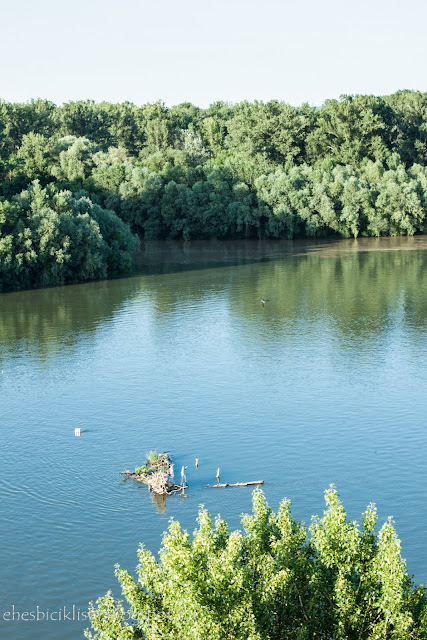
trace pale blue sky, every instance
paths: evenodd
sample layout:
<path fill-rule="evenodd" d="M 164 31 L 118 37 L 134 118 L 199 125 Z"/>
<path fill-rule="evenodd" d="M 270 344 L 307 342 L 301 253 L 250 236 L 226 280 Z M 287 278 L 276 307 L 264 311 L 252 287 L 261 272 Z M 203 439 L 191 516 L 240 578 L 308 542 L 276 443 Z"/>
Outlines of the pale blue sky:
<path fill-rule="evenodd" d="M 293 104 L 308 103 L 317 104 L 345 93 L 387 94 L 402 88 L 427 90 L 427 42 L 426 33 L 427 3 L 423 0 L 360 0 L 356 3 L 343 0 L 308 0 L 297 2 L 270 0 L 216 0 L 210 3 L 196 0 L 75 0 L 66 3 L 61 0 L 0 0 L 0 99 L 22 101 L 40 97 L 59 103 L 69 100 L 86 99 L 117 101 L 129 100 L 138 104 L 161 99 L 170 105 L 188 100 L 203 107 L 218 99 L 229 101 L 278 98 Z"/>

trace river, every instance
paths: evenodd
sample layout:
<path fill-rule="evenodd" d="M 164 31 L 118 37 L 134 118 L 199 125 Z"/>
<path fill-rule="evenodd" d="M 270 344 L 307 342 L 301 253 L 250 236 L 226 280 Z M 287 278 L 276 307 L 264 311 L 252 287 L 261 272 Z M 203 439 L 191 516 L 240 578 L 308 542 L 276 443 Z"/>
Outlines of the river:
<path fill-rule="evenodd" d="M 426 395 L 427 380 L 427 236 L 421 237 L 308 242 L 256 241 L 147 244 L 138 260 L 138 272 L 130 277 L 77 285 L 0 295 L 0 549 L 0 639 L 69 640 L 82 637 L 87 604 L 110 589 L 119 594 L 113 571 L 116 562 L 133 572 L 137 562 L 136 551 L 140 542 L 156 553 L 171 516 L 192 532 L 200 503 L 226 518 L 232 527 L 239 527 L 240 514 L 251 509 L 251 488 L 205 489 L 220 467 L 223 483 L 263 479 L 267 499 L 275 509 L 284 496 L 292 499 L 294 516 L 309 522 L 311 515 L 323 513 L 323 491 L 334 482 L 351 519 L 358 518 L 370 501 L 378 504 L 380 524 L 392 514 L 409 570 L 417 582 L 427 582 L 427 467 Z M 165 504 L 155 502 L 144 487 L 123 480 L 120 471 L 140 465 L 150 448 L 173 453 L 176 470 L 187 464 L 188 497 L 171 496 Z M 40 621 L 22 620 L 22 613 L 38 612 Z M 80 438 L 73 436 L 76 426 L 83 430 Z"/>

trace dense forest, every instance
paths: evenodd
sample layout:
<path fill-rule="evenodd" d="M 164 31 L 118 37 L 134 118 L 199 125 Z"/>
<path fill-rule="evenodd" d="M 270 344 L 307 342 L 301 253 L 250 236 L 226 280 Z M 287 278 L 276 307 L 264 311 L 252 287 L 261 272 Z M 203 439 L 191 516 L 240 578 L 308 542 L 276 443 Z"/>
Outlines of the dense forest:
<path fill-rule="evenodd" d="M 93 633 L 88 630 L 85 637 L 92 640 L 175 640 L 182 637 L 188 640 L 421 640 L 427 637 L 427 593 L 424 587 L 413 585 L 401 556 L 400 543 L 390 518 L 378 532 L 376 527 L 377 513 L 374 504 L 369 505 L 362 517 L 361 525 L 349 521 L 335 489 L 331 487 L 325 494 L 326 509 L 322 518 L 313 518 L 310 528 L 292 518 L 289 501 L 283 500 L 276 514 L 268 505 L 262 492 L 253 493 L 253 514 L 242 517 L 242 531 L 229 532 L 227 523 L 218 516 L 215 522 L 204 508 L 199 513 L 198 526 L 192 538 L 173 519 L 164 538 L 158 559 L 144 548 L 140 548 L 136 580 L 125 570 L 118 567 L 116 571 L 126 603 L 115 601 L 111 593 L 99 599 L 89 612 Z"/>
<path fill-rule="evenodd" d="M 21 104 L 0 102 L 0 291 L 82 281 L 129 271 L 139 239 L 191 238 L 310 237 L 333 235 L 345 237 L 413 234 L 427 230 L 427 93 L 403 91 L 389 96 L 344 96 L 339 100 L 327 100 L 320 108 L 305 104 L 297 108 L 278 101 L 230 104 L 218 101 L 205 110 L 186 102 L 169 108 L 160 102 L 146 105 L 72 102 L 59 106 L 43 99 Z"/>

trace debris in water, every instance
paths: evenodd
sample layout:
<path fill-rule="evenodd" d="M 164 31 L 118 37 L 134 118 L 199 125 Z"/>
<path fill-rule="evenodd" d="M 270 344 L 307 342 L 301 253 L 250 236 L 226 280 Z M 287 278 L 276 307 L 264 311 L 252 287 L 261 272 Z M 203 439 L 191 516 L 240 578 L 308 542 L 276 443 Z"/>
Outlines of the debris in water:
<path fill-rule="evenodd" d="M 188 467 L 182 467 L 181 474 L 181 484 L 177 485 L 174 481 L 174 466 L 171 461 L 171 457 L 166 453 L 162 453 L 158 454 L 154 451 L 150 451 L 147 455 L 146 462 L 141 467 L 137 467 L 134 472 L 128 471 L 121 472 L 121 474 L 146 484 L 151 492 L 157 495 L 167 495 L 179 491 L 183 493 L 188 486 L 186 481 L 185 470 Z"/>

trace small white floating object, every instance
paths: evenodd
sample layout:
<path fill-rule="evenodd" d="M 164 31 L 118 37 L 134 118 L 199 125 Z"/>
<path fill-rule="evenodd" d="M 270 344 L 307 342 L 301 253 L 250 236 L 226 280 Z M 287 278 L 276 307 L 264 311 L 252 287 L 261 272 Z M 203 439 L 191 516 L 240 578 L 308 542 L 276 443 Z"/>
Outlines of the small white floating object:
<path fill-rule="evenodd" d="M 75 428 L 74 433 L 76 437 L 80 437 L 81 435 L 81 428 Z"/>
<path fill-rule="evenodd" d="M 218 468 L 217 471 L 216 478 L 220 479 L 219 478 L 220 474 L 220 468 Z"/>
<path fill-rule="evenodd" d="M 196 458 L 195 461 L 195 466 L 198 467 L 198 458 Z"/>

